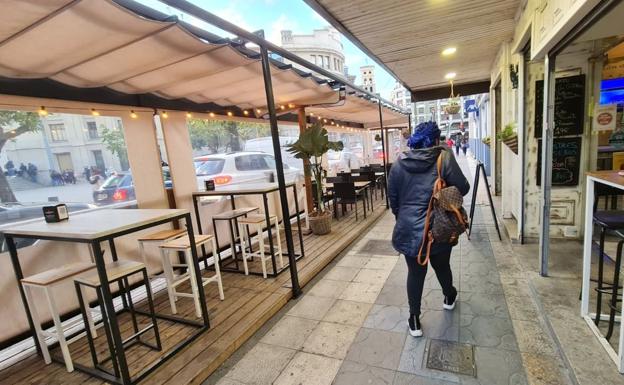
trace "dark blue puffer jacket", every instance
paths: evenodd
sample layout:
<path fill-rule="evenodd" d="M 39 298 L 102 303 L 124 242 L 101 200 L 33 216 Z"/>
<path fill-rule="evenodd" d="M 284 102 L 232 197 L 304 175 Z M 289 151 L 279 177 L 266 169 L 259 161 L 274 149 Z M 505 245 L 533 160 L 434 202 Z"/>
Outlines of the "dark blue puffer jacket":
<path fill-rule="evenodd" d="M 388 195 L 392 211 L 396 219 L 392 240 L 393 246 L 399 253 L 409 256 L 416 256 L 421 245 L 426 214 L 434 183 L 437 177 L 436 163 L 439 154 L 444 152 L 443 160 L 443 178 L 449 186 L 455 186 L 465 196 L 471 187 L 456 161 L 452 151 L 441 146 L 427 148 L 408 151 L 402 154 L 399 160 L 394 163 L 390 171 L 388 183 Z"/>

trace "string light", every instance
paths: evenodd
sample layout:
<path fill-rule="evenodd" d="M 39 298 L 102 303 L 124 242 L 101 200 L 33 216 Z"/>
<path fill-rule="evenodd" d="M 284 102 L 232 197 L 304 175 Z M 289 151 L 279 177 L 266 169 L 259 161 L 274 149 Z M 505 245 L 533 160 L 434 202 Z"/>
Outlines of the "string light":
<path fill-rule="evenodd" d="M 335 125 L 335 122 L 333 121 L 331 121 L 331 125 Z"/>
<path fill-rule="evenodd" d="M 243 114 L 247 116 L 249 113 L 246 109 L 245 111 L 244 109 Z"/>
<path fill-rule="evenodd" d="M 186 117 L 190 119 L 190 117 L 191 119 L 193 115 L 191 114 L 193 113 L 188 112 L 186 113 Z"/>
<path fill-rule="evenodd" d="M 288 105 L 289 108 L 293 108 L 296 106 L 294 104 L 290 103 Z"/>
<path fill-rule="evenodd" d="M 233 113 L 230 111 L 228 111 L 227 114 L 230 118 L 231 117 L 233 116 Z"/>
<path fill-rule="evenodd" d="M 313 117 L 314 115 L 314 113 L 312 112 L 310 112 L 310 116 Z"/>
<path fill-rule="evenodd" d="M 130 117 L 133 119 L 137 119 L 138 117 L 138 116 L 133 109 L 132 111 L 131 109 L 130 113 Z"/>
<path fill-rule="evenodd" d="M 210 112 L 209 115 L 211 118 L 214 118 L 215 116 L 214 112 Z"/>
<path fill-rule="evenodd" d="M 285 106 L 284 105 L 280 105 L 280 107 L 279 107 L 281 110 L 285 110 Z"/>
<path fill-rule="evenodd" d="M 162 118 L 167 119 L 168 117 L 168 113 L 166 111 L 162 111 L 161 116 Z"/>
<path fill-rule="evenodd" d="M 94 116 L 100 116 L 100 114 L 96 109 L 92 108 L 91 110 L 91 114 Z"/>
<path fill-rule="evenodd" d="M 260 109 L 256 109 L 257 114 L 260 114 L 261 112 L 261 110 Z"/>
<path fill-rule="evenodd" d="M 38 114 L 41 116 L 46 116 L 48 115 L 48 111 L 46 110 L 45 106 L 41 106 L 39 110 L 38 109 Z"/>
<path fill-rule="evenodd" d="M 323 119 L 323 122 L 326 123 L 327 123 L 327 119 Z"/>

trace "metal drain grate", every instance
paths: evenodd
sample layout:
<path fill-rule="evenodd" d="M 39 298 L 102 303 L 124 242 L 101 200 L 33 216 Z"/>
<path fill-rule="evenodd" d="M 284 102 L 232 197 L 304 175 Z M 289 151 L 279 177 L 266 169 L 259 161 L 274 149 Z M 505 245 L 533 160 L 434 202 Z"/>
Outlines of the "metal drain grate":
<path fill-rule="evenodd" d="M 364 245 L 358 252 L 364 254 L 394 255 L 398 255 L 398 253 L 393 247 L 391 241 L 375 239 L 370 239 L 372 240 L 367 241 Z"/>
<path fill-rule="evenodd" d="M 441 340 L 430 340 L 427 350 L 427 368 L 443 371 L 456 373 L 476 377 L 476 368 L 474 360 L 473 345 Z"/>

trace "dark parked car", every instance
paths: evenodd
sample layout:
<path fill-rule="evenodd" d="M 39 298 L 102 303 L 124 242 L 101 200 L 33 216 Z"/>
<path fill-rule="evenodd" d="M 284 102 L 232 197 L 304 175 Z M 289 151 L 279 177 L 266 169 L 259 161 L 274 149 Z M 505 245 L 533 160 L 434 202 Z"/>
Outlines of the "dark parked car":
<path fill-rule="evenodd" d="M 103 205 L 129 201 L 131 201 L 136 199 L 132 175 L 129 171 L 124 173 L 118 173 L 107 178 L 99 188 L 93 192 L 93 200 L 98 205 Z M 165 188 L 172 188 L 172 183 L 169 168 L 167 167 L 162 167 Z"/>
<path fill-rule="evenodd" d="M 18 203 L 0 204 L 0 225 L 6 225 L 13 222 L 18 222 L 36 218 L 43 218 L 43 213 L 42 208 L 49 205 L 56 204 L 56 202 L 48 202 L 44 203 Z M 96 207 L 95 205 L 86 203 L 66 203 L 68 210 L 70 213 L 82 210 L 92 209 Z M 15 238 L 15 241 L 17 248 L 27 247 L 33 244 L 38 240 L 34 239 Z M 3 234 L 0 233 L 0 252 L 8 251 Z"/>

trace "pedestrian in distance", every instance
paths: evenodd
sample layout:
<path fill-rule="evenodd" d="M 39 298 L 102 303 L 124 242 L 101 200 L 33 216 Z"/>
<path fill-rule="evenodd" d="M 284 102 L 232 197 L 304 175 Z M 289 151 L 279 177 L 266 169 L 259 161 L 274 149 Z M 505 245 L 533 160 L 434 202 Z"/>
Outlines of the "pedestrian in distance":
<path fill-rule="evenodd" d="M 456 155 L 459 156 L 460 152 L 461 143 L 461 139 L 458 137 L 456 137 L 456 139 L 454 141 Z"/>
<path fill-rule="evenodd" d="M 388 195 L 391 208 L 396 220 L 392 238 L 393 247 L 404 256 L 408 268 L 407 281 L 407 290 L 410 312 L 408 321 L 409 333 L 416 338 L 423 335 L 420 319 L 422 294 L 427 270 L 427 260 L 423 265 L 420 258 L 425 242 L 428 238 L 424 231 L 429 225 L 430 202 L 434 187 L 438 179 L 438 170 L 447 187 L 455 186 L 461 195 L 467 195 L 470 186 L 452 153 L 452 149 L 440 145 L 440 130 L 435 122 L 421 123 L 408 141 L 408 146 L 412 149 L 402 154 L 392 167 L 389 174 Z M 444 295 L 442 307 L 447 310 L 454 310 L 458 294 L 453 284 L 453 276 L 450 265 L 450 258 L 453 245 L 449 243 L 437 243 L 433 241 L 430 250 L 427 254 L 430 262 L 434 269 Z"/>
<path fill-rule="evenodd" d="M 467 152 L 467 150 L 469 147 L 468 139 L 463 139 L 462 143 L 462 147 L 463 155 L 466 156 Z"/>

